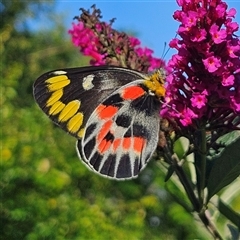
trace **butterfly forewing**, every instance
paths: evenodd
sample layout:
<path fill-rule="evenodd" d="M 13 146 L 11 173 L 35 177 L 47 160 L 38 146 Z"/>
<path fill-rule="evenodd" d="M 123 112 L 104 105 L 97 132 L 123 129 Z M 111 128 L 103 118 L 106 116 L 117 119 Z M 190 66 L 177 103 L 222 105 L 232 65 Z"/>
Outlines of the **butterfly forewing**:
<path fill-rule="evenodd" d="M 127 179 L 136 177 L 139 173 L 146 165 L 155 150 L 157 146 L 159 126 L 159 115 L 160 103 L 156 96 L 149 93 L 148 89 L 144 85 L 144 80 L 139 80 L 128 84 L 115 91 L 96 108 L 86 123 L 85 133 L 82 139 L 78 141 L 77 148 L 81 157 L 90 168 L 100 174 L 111 178 L 120 179 Z"/>
<path fill-rule="evenodd" d="M 72 135 L 80 139 L 84 133 L 84 127 L 87 122 L 90 115 L 99 104 L 114 91 L 121 86 L 138 79 L 141 79 L 145 76 L 136 71 L 117 67 L 105 66 L 100 66 L 96 67 L 86 67 L 67 69 L 60 69 L 46 73 L 39 77 L 34 84 L 34 96 L 36 101 L 40 107 L 50 118 L 53 122 Z"/>

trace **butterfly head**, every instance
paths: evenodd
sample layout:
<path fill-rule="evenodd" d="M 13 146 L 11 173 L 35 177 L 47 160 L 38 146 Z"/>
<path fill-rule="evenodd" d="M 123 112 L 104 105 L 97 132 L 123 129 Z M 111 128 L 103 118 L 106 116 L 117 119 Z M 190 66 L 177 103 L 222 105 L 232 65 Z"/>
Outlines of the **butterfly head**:
<path fill-rule="evenodd" d="M 163 98 L 165 95 L 165 91 L 166 91 L 164 86 L 166 75 L 165 76 L 165 71 L 162 69 L 160 69 L 158 70 L 152 74 L 146 77 L 146 78 L 144 83 L 147 88 L 155 95 L 159 98 Z"/>

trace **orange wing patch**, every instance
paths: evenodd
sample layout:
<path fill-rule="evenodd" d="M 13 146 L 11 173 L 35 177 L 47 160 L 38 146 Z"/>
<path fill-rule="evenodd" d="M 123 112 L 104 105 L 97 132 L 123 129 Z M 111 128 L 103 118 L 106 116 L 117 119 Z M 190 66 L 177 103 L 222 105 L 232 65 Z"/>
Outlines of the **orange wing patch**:
<path fill-rule="evenodd" d="M 102 104 L 101 104 L 97 107 L 96 112 L 97 112 L 100 119 L 107 119 L 111 118 L 117 113 L 118 109 L 118 107 L 112 106 L 106 106 Z"/>
<path fill-rule="evenodd" d="M 142 152 L 145 144 L 146 144 L 146 140 L 140 137 L 133 137 L 134 145 L 133 144 L 134 148 L 134 151 L 140 153 Z"/>
<path fill-rule="evenodd" d="M 98 134 L 97 137 L 97 141 L 100 142 L 104 139 L 108 132 L 110 132 L 111 126 L 113 125 L 113 121 L 112 120 L 108 120 L 110 121 L 105 122 Z"/>
<path fill-rule="evenodd" d="M 124 100 L 133 100 L 138 98 L 144 95 L 145 94 L 145 90 L 142 88 L 138 86 L 128 86 L 130 87 L 126 87 L 123 91 L 122 95 L 121 95 Z"/>

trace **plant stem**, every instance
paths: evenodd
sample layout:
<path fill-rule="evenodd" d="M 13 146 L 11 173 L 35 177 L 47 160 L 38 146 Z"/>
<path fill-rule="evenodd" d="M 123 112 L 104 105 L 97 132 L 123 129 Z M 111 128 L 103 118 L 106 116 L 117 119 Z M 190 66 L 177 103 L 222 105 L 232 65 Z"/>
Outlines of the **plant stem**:
<path fill-rule="evenodd" d="M 191 184 L 185 174 L 181 166 L 179 166 L 176 155 L 171 155 L 169 151 L 165 145 L 164 150 L 165 156 L 168 162 L 173 166 L 176 173 L 185 190 L 187 194 L 189 199 L 191 202 L 193 206 L 194 211 L 199 212 L 200 210 L 200 205 L 198 200 L 194 192 Z"/>
<path fill-rule="evenodd" d="M 204 202 L 204 192 L 205 184 L 206 164 L 206 153 L 207 149 L 206 142 L 206 133 L 205 129 L 200 129 L 200 130 L 196 132 L 196 144 L 195 142 L 196 150 L 194 151 L 195 165 L 197 177 L 197 185 L 199 200 L 201 207 L 202 209 Z"/>
<path fill-rule="evenodd" d="M 166 145 L 164 148 L 164 153 L 166 161 L 174 167 L 175 172 L 183 186 L 188 196 L 188 197 L 192 204 L 194 211 L 197 212 L 200 219 L 203 223 L 212 236 L 217 240 L 223 240 L 223 239 L 220 234 L 216 228 L 207 216 L 207 210 L 203 209 L 203 205 L 202 202 L 203 198 L 201 198 L 201 202 L 196 196 L 193 190 L 192 186 L 187 177 L 182 167 L 178 164 L 178 160 L 176 155 L 175 154 L 171 155 L 171 153 Z M 201 170 L 202 170 L 207 167 L 206 166 L 206 161 L 203 165 Z M 205 183 L 205 178 L 204 176 L 204 180 L 201 184 Z"/>
<path fill-rule="evenodd" d="M 201 176 L 200 189 L 200 199 L 202 205 L 204 201 L 204 192 L 205 184 L 206 162 L 206 153 L 207 149 L 206 144 L 206 133 L 205 129 L 202 129 L 200 133 L 201 134 L 200 139 L 200 147 L 201 163 L 201 167 L 200 172 Z"/>
<path fill-rule="evenodd" d="M 199 217 L 205 226 L 214 238 L 216 240 L 223 240 L 223 239 L 220 234 L 217 230 L 215 226 L 212 223 L 207 216 L 207 210 L 203 211 L 198 214 L 199 216 Z"/>

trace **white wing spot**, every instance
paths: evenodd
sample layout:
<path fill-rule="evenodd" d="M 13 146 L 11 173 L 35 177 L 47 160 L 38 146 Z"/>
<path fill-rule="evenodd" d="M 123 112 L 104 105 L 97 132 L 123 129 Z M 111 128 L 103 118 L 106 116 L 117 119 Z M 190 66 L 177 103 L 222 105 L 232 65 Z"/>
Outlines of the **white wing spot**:
<path fill-rule="evenodd" d="M 62 70 L 60 70 L 52 72 L 52 74 L 57 75 L 62 75 L 67 74 L 67 72 Z"/>
<path fill-rule="evenodd" d="M 94 78 L 94 75 L 92 74 L 90 75 L 89 75 L 83 78 L 82 86 L 84 90 L 89 90 L 93 88 L 94 86 L 92 82 Z"/>

